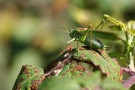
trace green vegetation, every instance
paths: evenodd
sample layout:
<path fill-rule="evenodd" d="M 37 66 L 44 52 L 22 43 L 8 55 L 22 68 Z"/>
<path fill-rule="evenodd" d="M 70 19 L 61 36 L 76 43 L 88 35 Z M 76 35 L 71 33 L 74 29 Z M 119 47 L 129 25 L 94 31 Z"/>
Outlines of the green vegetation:
<path fill-rule="evenodd" d="M 121 67 L 116 59 L 109 56 L 106 50 L 107 48 L 103 50 L 103 49 L 99 48 L 95 48 L 95 46 L 94 46 L 90 46 L 91 42 L 94 45 L 93 42 L 94 41 L 93 36 L 88 38 L 87 35 L 88 30 L 89 32 L 89 28 L 85 29 L 84 28 L 76 29 L 70 32 L 71 36 L 73 40 L 77 40 L 85 44 L 85 45 L 86 46 L 74 48 L 68 43 L 68 45 L 66 49 L 54 60 L 48 64 L 48 65 L 44 70 L 38 67 L 30 65 L 27 65 L 23 66 L 14 86 L 13 90 L 19 89 L 17 90 L 37 90 L 39 87 L 39 90 L 56 90 L 60 89 L 69 90 L 78 90 L 82 89 L 95 90 L 101 89 L 106 90 L 112 90 L 117 89 L 124 90 L 128 89 L 135 83 L 134 78 L 135 73 L 134 69 L 134 59 L 133 61 L 134 56 L 133 56 L 134 38 L 133 39 L 134 34 L 133 29 L 134 31 L 134 21 L 130 21 L 127 25 L 105 14 L 105 18 L 113 24 L 108 27 L 112 29 L 111 30 L 124 32 L 126 37 L 126 41 L 118 36 L 114 33 L 111 33 L 102 31 L 102 32 L 104 36 L 100 35 L 101 31 L 97 30 L 96 30 L 94 38 L 98 38 L 96 36 L 97 33 L 97 36 L 106 37 L 110 37 L 117 40 L 125 45 L 125 49 L 123 53 L 120 57 L 124 58 L 127 62 L 128 68 L 125 68 Z M 123 73 L 124 71 L 128 73 L 129 73 L 129 79 L 125 80 L 123 80 Z M 83 38 L 84 42 L 79 39 Z M 86 65 L 90 66 L 88 67 L 90 68 L 86 68 Z M 85 42 L 90 44 L 88 46 Z M 128 32 L 130 31 L 131 33 Z"/>

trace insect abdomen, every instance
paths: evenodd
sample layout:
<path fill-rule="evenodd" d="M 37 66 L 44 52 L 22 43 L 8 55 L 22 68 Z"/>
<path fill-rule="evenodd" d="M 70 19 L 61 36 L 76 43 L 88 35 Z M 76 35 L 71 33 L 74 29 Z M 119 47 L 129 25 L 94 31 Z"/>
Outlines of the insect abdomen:
<path fill-rule="evenodd" d="M 83 42 L 85 45 L 95 49 L 104 49 L 105 47 L 105 46 L 102 42 L 98 40 L 93 37 L 92 38 L 92 42 L 90 39 L 86 38 L 84 42 Z"/>

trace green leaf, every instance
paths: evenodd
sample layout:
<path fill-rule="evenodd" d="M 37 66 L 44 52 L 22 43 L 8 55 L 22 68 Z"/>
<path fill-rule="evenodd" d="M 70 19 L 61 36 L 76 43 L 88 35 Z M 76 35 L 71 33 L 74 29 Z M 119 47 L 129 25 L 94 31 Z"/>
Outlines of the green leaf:
<path fill-rule="evenodd" d="M 101 72 L 98 71 L 91 74 L 92 75 L 83 76 L 69 77 L 71 78 L 64 76 L 51 77 L 44 80 L 40 86 L 39 84 L 39 90 L 119 90 L 117 89 L 121 90 L 125 90 L 125 89 L 120 83 L 108 78 L 103 79 L 101 76 Z M 116 84 L 116 88 L 115 86 Z"/>
<path fill-rule="evenodd" d="M 121 27 L 119 26 L 114 25 L 110 25 L 109 27 L 111 30 L 118 31 L 122 31 Z"/>
<path fill-rule="evenodd" d="M 121 80 L 121 74 L 120 70 L 121 72 L 120 66 L 116 60 L 109 57 L 110 56 L 106 53 L 107 52 L 102 50 L 102 51 L 97 50 L 99 51 L 90 50 L 85 48 L 82 49 L 78 51 L 80 52 L 73 52 L 73 58 L 78 60 L 82 62 L 91 62 L 97 67 L 99 67 L 102 72 L 103 73 L 105 74 L 112 79 L 117 81 Z"/>
<path fill-rule="evenodd" d="M 75 77 L 73 79 L 76 79 L 76 81 L 78 81 L 84 88 L 88 88 L 88 90 L 96 90 L 98 88 L 98 89 L 101 89 L 100 85 L 101 87 L 102 79 L 101 79 L 101 72 L 97 71 L 88 76 L 83 76 L 84 77 L 78 78 L 78 77 Z M 85 90 L 85 89 L 84 90 Z M 86 89 L 87 90 L 87 89 Z"/>
<path fill-rule="evenodd" d="M 76 80 L 70 78 L 62 77 L 51 77 L 46 79 L 45 79 L 39 87 L 39 90 L 79 90 L 80 89 L 80 85 L 78 84 Z"/>
<path fill-rule="evenodd" d="M 109 52 L 108 54 L 111 58 L 115 58 L 121 55 L 115 52 Z"/>
<path fill-rule="evenodd" d="M 13 90 L 37 90 L 38 86 L 43 80 L 45 76 L 43 69 L 39 67 L 31 65 L 25 65 L 23 66 L 22 67 L 20 73 L 17 78 L 13 88 Z"/>
<path fill-rule="evenodd" d="M 90 88 L 87 90 L 126 90 L 121 83 L 122 82 L 118 82 L 113 80 L 109 78 L 101 79 L 102 77 L 101 78 L 101 74 L 98 70 L 97 72 L 95 72 L 90 76 L 80 77 L 82 78 L 75 77 L 77 81 L 79 81 L 81 84 L 82 85 L 86 88 L 86 87 Z"/>
<path fill-rule="evenodd" d="M 102 83 L 103 86 L 101 87 L 105 88 L 102 90 L 126 90 L 128 89 L 124 88 L 121 82 L 117 82 L 113 80 L 112 80 L 109 78 L 105 78 Z"/>
<path fill-rule="evenodd" d="M 101 74 L 100 72 L 96 72 L 91 75 L 85 76 L 80 76 L 82 77 L 78 76 L 74 77 L 71 78 L 63 76 L 53 77 L 48 78 L 43 81 L 43 83 L 39 86 L 39 90 L 82 90 L 83 87 L 84 89 L 85 90 L 85 89 L 88 90 L 86 89 L 91 90 L 95 90 L 95 88 L 99 87 L 99 89 L 102 83 Z"/>

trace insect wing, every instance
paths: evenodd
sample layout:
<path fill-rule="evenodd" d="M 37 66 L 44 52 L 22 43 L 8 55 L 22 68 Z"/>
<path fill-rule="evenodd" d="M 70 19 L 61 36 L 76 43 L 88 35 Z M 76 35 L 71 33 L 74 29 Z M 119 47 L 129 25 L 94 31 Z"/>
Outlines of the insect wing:
<path fill-rule="evenodd" d="M 122 40 L 123 42 L 123 39 L 119 37 L 120 36 L 116 34 L 116 33 L 104 31 L 98 30 L 92 30 L 92 36 L 94 36 L 98 38 L 106 39 L 111 40 Z M 85 30 L 82 30 L 78 31 L 82 34 L 85 34 L 86 32 L 86 28 L 83 29 Z M 88 35 L 91 35 L 90 32 L 91 34 L 90 30 L 87 35 L 89 36 L 87 37 L 91 37 Z"/>

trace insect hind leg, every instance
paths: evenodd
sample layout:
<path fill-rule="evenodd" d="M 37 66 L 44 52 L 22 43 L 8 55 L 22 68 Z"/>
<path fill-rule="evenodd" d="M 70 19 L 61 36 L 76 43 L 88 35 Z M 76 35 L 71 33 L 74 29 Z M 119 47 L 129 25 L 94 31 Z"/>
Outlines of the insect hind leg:
<path fill-rule="evenodd" d="M 102 30 L 103 26 L 104 26 L 105 20 L 102 20 L 96 28 L 95 27 L 96 31 L 100 26 L 102 27 L 98 30 Z"/>
<path fill-rule="evenodd" d="M 92 25 L 89 25 L 88 30 L 90 29 L 90 49 L 92 49 Z"/>

